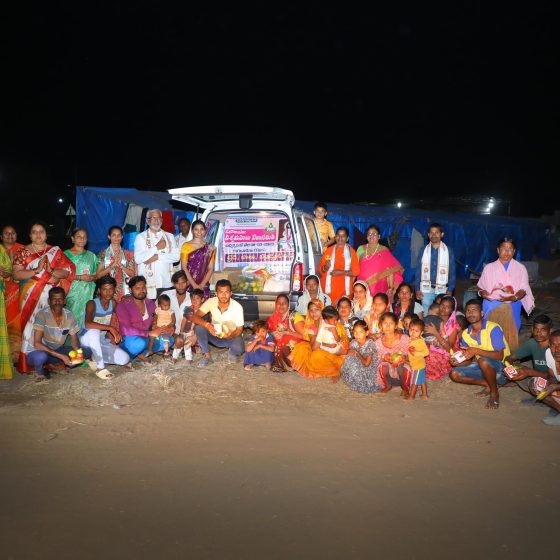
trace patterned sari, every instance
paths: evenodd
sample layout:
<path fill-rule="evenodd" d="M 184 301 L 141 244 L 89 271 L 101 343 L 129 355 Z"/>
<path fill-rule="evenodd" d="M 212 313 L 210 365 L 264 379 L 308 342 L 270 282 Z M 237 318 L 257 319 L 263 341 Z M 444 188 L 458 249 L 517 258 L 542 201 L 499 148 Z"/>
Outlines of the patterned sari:
<path fill-rule="evenodd" d="M 80 280 L 74 280 L 67 295 L 66 305 L 72 312 L 79 327 L 82 328 L 84 324 L 85 312 L 85 308 L 88 301 L 93 298 L 96 283 L 92 281 L 88 282 Z M 88 274 L 95 275 L 97 270 L 97 258 L 95 254 L 87 250 L 74 256 L 69 249 L 63 253 L 72 261 L 76 269 L 76 276 L 84 274 Z"/>
<path fill-rule="evenodd" d="M 4 296 L 6 284 L 4 278 L 0 275 L 0 379 L 11 379 L 13 376 L 13 368 L 10 344 L 7 327 L 5 302 L 4 301 Z M 1 244 L 0 247 L 0 264 L 7 272 L 11 272 L 12 265 L 10 257 Z"/>
<path fill-rule="evenodd" d="M 293 368 L 304 377 L 312 378 L 323 377 L 336 377 L 340 375 L 340 370 L 344 362 L 345 356 L 336 355 L 320 348 L 313 350 L 312 346 L 310 342 L 311 336 L 317 336 L 319 329 L 315 324 L 308 313 L 305 320 L 304 341 L 297 343 L 290 355 L 289 358 Z M 346 331 L 341 323 L 337 322 L 336 326 L 337 332 L 341 338 L 342 347 L 348 348 L 349 342 Z M 323 310 L 323 304 L 318 300 L 311 300 L 315 303 Z"/>
<path fill-rule="evenodd" d="M 8 334 L 9 337 L 13 363 L 17 361 L 21 345 L 20 307 L 19 300 L 19 282 L 10 277 L 5 280 L 5 289 L 4 293 Z M 6 250 L 12 262 L 15 254 L 18 249 L 24 246 L 17 242 L 8 250 Z"/>
<path fill-rule="evenodd" d="M 119 303 L 122 297 L 129 294 L 128 281 L 128 276 L 119 266 L 110 270 L 109 275 L 114 278 L 117 284 L 114 299 Z M 115 253 L 111 246 L 110 246 L 100 252 L 97 258 L 101 264 L 103 270 L 109 267 L 114 263 Z M 133 251 L 125 250 L 121 248 L 120 253 L 120 261 L 121 265 L 127 268 L 135 268 L 136 263 L 135 263 Z"/>
<path fill-rule="evenodd" d="M 48 291 L 55 286 L 61 286 L 68 293 L 75 274 L 75 268 L 72 262 L 67 258 L 58 246 L 48 246 L 42 251 L 33 253 L 24 247 L 17 250 L 14 256 L 13 264 L 23 266 L 26 271 L 37 267 L 41 259 L 45 256 L 47 257 L 51 268 L 62 268 L 68 270 L 70 274 L 66 279 L 59 280 L 44 269 L 29 279 L 20 281 L 20 322 L 22 330 L 22 343 L 17 366 L 18 371 L 29 374 L 32 370 L 27 363 L 25 350 L 31 345 L 33 338 L 33 323 L 36 315 L 40 310 L 48 305 Z"/>
<path fill-rule="evenodd" d="M 182 247 L 181 252 L 181 263 L 187 261 L 186 265 L 189 272 L 192 277 L 197 284 L 201 283 L 208 270 L 209 263 L 214 260 L 215 252 L 213 246 L 207 243 L 201 247 L 193 250 L 193 248 L 189 242 L 185 242 Z M 209 297 L 209 282 L 203 287 L 205 300 Z M 192 292 L 193 288 L 189 283 L 188 291 Z"/>
<path fill-rule="evenodd" d="M 289 312 L 283 315 L 276 311 L 268 318 L 267 323 L 269 331 L 273 333 L 279 331 L 284 333 L 281 338 L 275 338 L 275 349 L 273 366 L 272 367 L 273 371 L 280 372 L 286 371 L 290 367 L 290 363 L 288 357 L 298 342 L 301 342 L 301 338 L 295 336 L 295 324 L 306 320 L 299 312 L 295 311 L 290 315 Z"/>

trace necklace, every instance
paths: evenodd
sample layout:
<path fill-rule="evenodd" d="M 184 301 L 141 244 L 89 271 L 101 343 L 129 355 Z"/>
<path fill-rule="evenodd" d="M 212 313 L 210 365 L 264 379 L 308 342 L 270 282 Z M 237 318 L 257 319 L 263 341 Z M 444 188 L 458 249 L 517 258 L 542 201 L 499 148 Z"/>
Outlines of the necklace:
<path fill-rule="evenodd" d="M 38 256 L 41 257 L 45 254 L 48 248 L 45 244 L 45 247 L 42 249 L 37 249 L 37 248 L 34 243 L 31 243 L 31 245 L 33 249 L 37 254 L 38 252 Z"/>
<path fill-rule="evenodd" d="M 366 256 L 373 256 L 378 252 L 379 248 L 379 243 L 378 243 L 372 253 L 370 250 L 370 247 L 368 243 L 366 246 Z"/>

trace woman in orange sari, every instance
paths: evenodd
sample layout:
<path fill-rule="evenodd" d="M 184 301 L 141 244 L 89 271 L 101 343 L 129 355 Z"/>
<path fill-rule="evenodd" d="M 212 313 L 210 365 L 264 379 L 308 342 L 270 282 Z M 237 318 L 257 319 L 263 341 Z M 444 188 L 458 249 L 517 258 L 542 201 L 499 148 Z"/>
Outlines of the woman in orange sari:
<path fill-rule="evenodd" d="M 7 328 L 12 358 L 13 362 L 17 361 L 21 345 L 20 309 L 19 302 L 19 283 L 13 279 L 13 275 L 12 273 L 4 279 L 5 283 L 5 291 L 4 295 L 5 299 Z M 12 263 L 16 251 L 24 245 L 17 242 L 17 234 L 15 229 L 12 225 L 8 225 L 3 228 L 1 236 L 2 240 L 2 244 Z"/>
<path fill-rule="evenodd" d="M 340 339 L 341 351 L 336 354 L 322 348 L 323 344 L 318 341 L 327 325 L 322 315 L 324 306 L 320 300 L 310 300 L 304 326 L 304 340 L 296 345 L 289 356 L 292 367 L 304 377 L 312 378 L 323 377 L 338 378 L 349 343 L 346 331 L 341 323 L 337 320 L 335 326 L 337 334 Z M 338 317 L 338 313 L 334 307 L 330 306 L 324 310 L 330 315 Z"/>
<path fill-rule="evenodd" d="M 37 312 L 48 305 L 48 291 L 55 286 L 62 286 L 67 294 L 75 274 L 75 268 L 73 264 L 59 247 L 47 245 L 47 225 L 36 221 L 32 226 L 30 232 L 31 243 L 18 249 L 15 253 L 13 261 L 13 278 L 20 283 L 20 321 L 22 332 L 22 343 L 17 368 L 22 373 L 31 373 L 31 368 L 27 363 L 25 350 L 32 344 L 33 336 L 33 323 Z"/>
<path fill-rule="evenodd" d="M 353 286 L 355 279 L 359 273 L 359 264 L 357 255 L 353 248 L 348 244 L 349 233 L 347 227 L 340 227 L 336 230 L 335 237 L 335 244 L 326 249 L 319 264 L 319 270 L 321 273 L 321 287 L 324 293 L 328 295 L 334 304 L 343 296 L 347 296 L 352 299 L 353 295 Z"/>

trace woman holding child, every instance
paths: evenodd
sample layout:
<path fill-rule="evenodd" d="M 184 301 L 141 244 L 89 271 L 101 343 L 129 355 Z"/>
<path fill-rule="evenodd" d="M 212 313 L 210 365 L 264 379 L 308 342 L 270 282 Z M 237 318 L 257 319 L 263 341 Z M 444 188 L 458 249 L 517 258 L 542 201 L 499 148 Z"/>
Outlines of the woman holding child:
<path fill-rule="evenodd" d="M 323 308 L 322 302 L 313 299 L 309 304 L 304 326 L 304 340 L 296 345 L 289 356 L 292 367 L 302 375 L 310 378 L 323 377 L 338 378 L 348 347 L 348 338 L 345 330 L 338 320 L 338 313 L 334 307 Z"/>
<path fill-rule="evenodd" d="M 288 357 L 297 343 L 304 340 L 304 329 L 305 319 L 297 310 L 290 314 L 288 296 L 284 294 L 279 294 L 276 299 L 274 312 L 267 320 L 268 329 L 274 338 L 275 342 L 274 360 L 272 367 L 272 371 L 277 372 L 284 372 L 292 368 Z"/>

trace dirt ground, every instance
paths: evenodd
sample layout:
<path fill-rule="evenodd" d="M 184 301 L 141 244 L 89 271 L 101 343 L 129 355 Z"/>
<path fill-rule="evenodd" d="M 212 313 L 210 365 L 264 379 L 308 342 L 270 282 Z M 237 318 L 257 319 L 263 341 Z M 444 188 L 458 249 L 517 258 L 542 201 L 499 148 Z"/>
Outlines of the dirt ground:
<path fill-rule="evenodd" d="M 114 368 L 116 379 L 102 382 L 84 367 L 55 375 L 50 382 L 36 383 L 24 375 L 0 384 L 1 459 L 0 494 L 0 558 L 4 559 L 293 558 L 525 558 L 558 551 L 553 526 L 560 499 L 560 428 L 541 423 L 549 411 L 545 405 L 520 406 L 527 394 L 517 387 L 502 389 L 500 410 L 488 412 L 471 388 L 446 381 L 430 383 L 430 401 L 402 402 L 396 389 L 385 396 L 353 394 L 343 383 L 305 379 L 294 373 L 281 375 L 225 365 L 222 353 L 215 352 L 216 364 L 205 369 L 160 361 L 155 367 Z M 549 284 L 536 289 L 539 312 L 548 312 L 560 326 L 560 288 Z"/>

